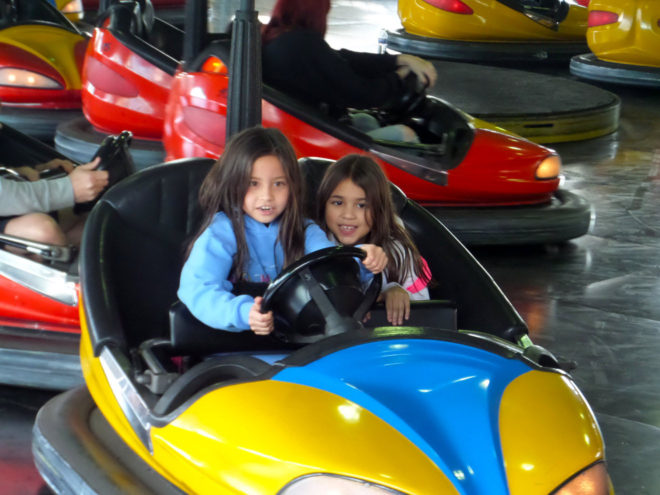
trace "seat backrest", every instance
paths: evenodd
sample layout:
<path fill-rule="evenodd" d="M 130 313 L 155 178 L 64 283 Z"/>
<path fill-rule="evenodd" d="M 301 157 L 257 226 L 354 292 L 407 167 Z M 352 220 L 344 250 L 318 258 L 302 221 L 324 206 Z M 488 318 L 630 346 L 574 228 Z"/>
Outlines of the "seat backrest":
<path fill-rule="evenodd" d="M 125 350 L 133 348 L 148 339 L 169 336 L 168 311 L 175 299 L 186 243 L 198 227 L 201 216 L 198 200 L 198 188 L 214 160 L 197 158 L 180 160 L 148 168 L 124 180 L 108 191 L 91 212 L 86 227 L 81 248 L 80 274 L 82 295 L 92 342 L 96 353 L 105 345 L 115 345 Z"/>

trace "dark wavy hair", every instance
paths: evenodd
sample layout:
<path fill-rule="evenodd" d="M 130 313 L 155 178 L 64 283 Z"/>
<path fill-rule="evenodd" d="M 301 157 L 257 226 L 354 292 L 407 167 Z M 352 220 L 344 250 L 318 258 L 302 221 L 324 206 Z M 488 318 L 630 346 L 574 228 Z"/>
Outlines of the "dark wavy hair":
<path fill-rule="evenodd" d="M 272 10 L 270 20 L 262 29 L 262 43 L 265 44 L 271 41 L 282 33 L 294 29 L 306 29 L 318 32 L 324 37 L 327 29 L 327 18 L 330 8 L 330 0 L 278 0 Z"/>
<path fill-rule="evenodd" d="M 390 185 L 380 166 L 371 158 L 364 155 L 350 154 L 331 164 L 326 171 L 317 193 L 318 204 L 317 221 L 326 233 L 330 232 L 325 217 L 325 211 L 327 203 L 337 186 L 347 178 L 365 191 L 367 205 L 366 211 L 369 215 L 371 226 L 364 242 L 382 247 L 388 256 L 388 264 L 386 268 L 388 280 L 402 284 L 408 276 L 415 275 L 428 284 L 431 279 L 425 268 L 418 250 L 404 226 L 398 220 L 395 212 L 390 190 Z M 403 253 L 395 247 L 396 242 L 403 246 Z M 415 274 L 407 273 L 411 265 Z"/>
<path fill-rule="evenodd" d="M 242 131 L 234 135 L 228 142 L 223 153 L 209 171 L 200 188 L 199 199 L 203 214 L 203 220 L 200 228 L 190 243 L 186 254 L 189 254 L 193 244 L 201 234 L 211 223 L 216 212 L 224 212 L 230 220 L 237 241 L 237 250 L 233 261 L 230 279 L 235 282 L 241 280 L 249 255 L 245 233 L 243 205 L 248 188 L 253 164 L 258 159 L 265 156 L 275 156 L 281 161 L 289 187 L 289 196 L 287 205 L 279 219 L 280 223 L 278 238 L 284 252 L 284 266 L 288 265 L 299 258 L 304 254 L 304 237 L 305 223 L 302 204 L 303 184 L 302 178 L 294 150 L 290 142 L 279 129 L 257 126 Z"/>

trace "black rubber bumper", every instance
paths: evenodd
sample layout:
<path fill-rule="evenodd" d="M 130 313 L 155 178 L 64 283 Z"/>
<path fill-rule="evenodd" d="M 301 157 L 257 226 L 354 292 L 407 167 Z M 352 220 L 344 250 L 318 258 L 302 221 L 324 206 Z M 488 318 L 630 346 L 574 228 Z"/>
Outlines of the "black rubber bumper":
<path fill-rule="evenodd" d="M 38 412 L 33 429 L 32 449 L 36 467 L 51 489 L 58 494 L 97 494 L 183 495 L 182 491 L 170 483 L 152 469 L 120 439 L 97 408 L 85 387 L 80 387 L 58 395 L 46 403 Z"/>
<path fill-rule="evenodd" d="M 558 62 L 567 61 L 573 56 L 588 50 L 587 42 L 541 42 L 527 41 L 523 43 L 515 42 L 474 42 L 424 37 L 411 34 L 402 29 L 395 31 L 386 31 L 381 37 L 388 49 L 429 58 L 492 63 L 514 62 Z"/>
<path fill-rule="evenodd" d="M 79 354 L 79 336 L 75 335 L 47 331 L 0 327 L 0 383 L 17 386 L 56 390 L 65 390 L 83 383 Z"/>
<path fill-rule="evenodd" d="M 21 108 L 3 106 L 0 115 L 0 121 L 10 126 L 27 135 L 45 142 L 52 142 L 58 125 L 62 122 L 67 121 L 82 116 L 81 110 L 48 110 Z"/>
<path fill-rule="evenodd" d="M 54 133 L 54 141 L 56 150 L 61 153 L 80 163 L 86 163 L 91 159 L 102 142 L 108 134 L 97 131 L 83 115 L 60 123 Z M 163 162 L 165 158 L 165 151 L 161 141 L 139 139 L 133 137 L 129 150 L 137 170 L 142 169 L 150 165 Z"/>
<path fill-rule="evenodd" d="M 588 202 L 576 194 L 561 189 L 555 192 L 552 201 L 541 205 L 510 207 L 459 208 L 449 207 L 425 207 L 436 217 L 460 240 L 468 246 L 506 245 L 525 245 L 561 243 L 588 233 L 592 219 L 592 208 Z"/>
<path fill-rule="evenodd" d="M 593 53 L 585 53 L 571 58 L 570 65 L 570 72 L 576 76 L 588 80 L 627 85 L 656 88 L 660 88 L 660 67 L 651 67 L 612 63 L 598 59 Z"/>

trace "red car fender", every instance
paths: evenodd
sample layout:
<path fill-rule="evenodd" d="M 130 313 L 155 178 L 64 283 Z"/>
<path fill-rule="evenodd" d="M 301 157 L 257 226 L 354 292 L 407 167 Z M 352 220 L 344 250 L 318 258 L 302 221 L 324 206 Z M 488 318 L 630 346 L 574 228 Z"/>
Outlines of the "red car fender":
<path fill-rule="evenodd" d="M 115 134 L 123 131 L 126 122 L 130 122 L 132 134 L 147 139 L 161 139 L 165 109 L 168 97 L 173 81 L 172 76 L 145 60 L 116 39 L 107 29 L 97 27 L 87 49 L 82 74 L 82 98 L 83 112 L 88 121 L 99 130 Z"/>
<path fill-rule="evenodd" d="M 4 277 L 0 276 L 0 325 L 10 327 L 28 328 L 60 332 L 79 333 L 80 329 L 79 311 L 77 305 L 72 306 L 55 301 Z"/>

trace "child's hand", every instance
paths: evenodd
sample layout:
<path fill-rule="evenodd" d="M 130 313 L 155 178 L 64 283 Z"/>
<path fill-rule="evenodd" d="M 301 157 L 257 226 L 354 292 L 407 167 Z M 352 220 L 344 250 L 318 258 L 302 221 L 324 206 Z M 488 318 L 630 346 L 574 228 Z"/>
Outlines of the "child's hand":
<path fill-rule="evenodd" d="M 254 305 L 250 309 L 248 321 L 251 329 L 256 335 L 266 335 L 271 333 L 274 328 L 274 323 L 272 311 L 265 313 L 261 313 L 261 306 L 263 299 L 262 297 L 256 297 Z"/>
<path fill-rule="evenodd" d="M 397 326 L 402 325 L 404 320 L 408 320 L 410 315 L 410 298 L 408 292 L 400 286 L 392 286 L 379 296 L 379 300 L 385 299 L 385 303 L 387 315 L 387 319 L 390 324 Z"/>
<path fill-rule="evenodd" d="M 387 265 L 388 261 L 385 251 L 379 246 L 371 244 L 364 244 L 359 247 L 368 254 L 362 262 L 365 267 L 371 272 L 375 274 L 382 272 Z"/>

